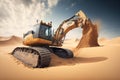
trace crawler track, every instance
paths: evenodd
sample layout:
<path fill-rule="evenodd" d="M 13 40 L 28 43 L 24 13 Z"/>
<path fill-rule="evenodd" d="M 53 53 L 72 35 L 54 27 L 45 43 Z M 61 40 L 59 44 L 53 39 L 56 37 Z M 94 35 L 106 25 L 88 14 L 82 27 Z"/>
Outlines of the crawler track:
<path fill-rule="evenodd" d="M 50 47 L 55 55 L 56 55 L 62 58 L 73 58 L 73 56 L 74 56 L 72 51 L 67 49 L 54 47 Z"/>
<path fill-rule="evenodd" d="M 47 48 L 41 47 L 18 47 L 14 49 L 12 53 L 14 57 L 21 61 L 26 65 L 30 66 L 31 67 L 45 67 L 49 66 L 51 59 L 50 55 L 51 53 Z"/>

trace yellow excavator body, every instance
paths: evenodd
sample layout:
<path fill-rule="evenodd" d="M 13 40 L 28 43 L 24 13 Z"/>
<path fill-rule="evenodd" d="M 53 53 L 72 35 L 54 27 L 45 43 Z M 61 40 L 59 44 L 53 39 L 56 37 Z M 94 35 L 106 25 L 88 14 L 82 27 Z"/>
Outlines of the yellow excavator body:
<path fill-rule="evenodd" d="M 23 43 L 24 45 L 31 46 L 44 45 L 51 45 L 52 43 L 52 41 L 41 38 L 35 38 L 34 39 L 33 34 L 30 34 L 28 35 L 24 38 Z"/>

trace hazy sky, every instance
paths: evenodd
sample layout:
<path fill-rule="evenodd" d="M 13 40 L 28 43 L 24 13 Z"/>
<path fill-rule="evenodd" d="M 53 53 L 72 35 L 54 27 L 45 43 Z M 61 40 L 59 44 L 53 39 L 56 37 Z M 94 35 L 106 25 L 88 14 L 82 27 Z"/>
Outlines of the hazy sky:
<path fill-rule="evenodd" d="M 120 18 L 119 14 L 120 14 L 119 4 L 120 4 L 119 0 L 0 0 L 0 36 L 5 35 L 15 35 L 22 36 L 23 32 L 26 32 L 35 22 L 36 24 L 36 19 L 42 19 L 46 21 L 52 21 L 53 23 L 53 27 L 56 29 L 62 21 L 74 15 L 77 11 L 82 10 L 92 21 L 96 21 L 100 23 L 99 28 L 100 26 L 100 37 L 105 37 L 110 38 L 120 36 Z M 81 34 L 82 29 L 80 28 L 72 31 L 66 36 L 71 37 L 81 37 L 82 32 Z M 74 34 L 76 35 L 73 35 Z"/>

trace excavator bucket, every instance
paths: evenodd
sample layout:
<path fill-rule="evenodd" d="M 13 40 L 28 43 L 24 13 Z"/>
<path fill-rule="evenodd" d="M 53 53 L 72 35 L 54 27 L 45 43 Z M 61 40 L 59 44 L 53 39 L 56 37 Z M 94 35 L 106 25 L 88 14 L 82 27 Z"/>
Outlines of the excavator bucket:
<path fill-rule="evenodd" d="M 80 11 L 78 11 L 75 15 L 82 19 L 83 19 L 82 25 L 83 24 L 85 23 L 85 20 L 87 20 L 87 16 L 85 14 L 81 9 Z"/>

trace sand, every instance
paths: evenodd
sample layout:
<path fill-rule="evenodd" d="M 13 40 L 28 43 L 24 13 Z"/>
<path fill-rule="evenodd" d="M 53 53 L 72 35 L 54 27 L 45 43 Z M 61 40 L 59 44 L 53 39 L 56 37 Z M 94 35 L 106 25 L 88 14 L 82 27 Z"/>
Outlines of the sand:
<path fill-rule="evenodd" d="M 77 49 L 88 47 L 94 47 L 99 46 L 98 39 L 98 25 L 97 24 L 93 24 L 89 18 L 88 20 L 86 20 L 84 25 L 82 27 L 82 37 L 80 41 L 79 42 L 79 43 L 76 48 Z"/>
<path fill-rule="evenodd" d="M 15 35 L 14 37 L 6 41 L 5 39 L 4 44 L 0 42 L 0 80 L 81 80 L 120 80 L 120 75 L 119 77 L 120 71 L 120 63 L 119 65 L 120 57 L 120 37 L 109 40 L 107 39 L 101 39 L 99 40 L 99 44 L 103 46 L 95 47 L 82 48 L 80 49 L 74 53 L 75 57 L 71 59 L 64 59 L 60 58 L 53 54 L 51 54 L 52 58 L 52 60 L 50 66 L 46 68 L 32 68 L 24 66 L 21 62 L 16 59 L 11 55 L 9 54 L 15 47 L 19 46 L 23 46 L 21 42 L 16 42 L 13 44 L 12 45 L 12 41 L 15 41 L 16 39 Z M 74 39 L 69 39 L 71 40 L 66 40 L 63 46 L 65 48 L 71 49 L 72 51 L 76 47 L 79 42 Z"/>

